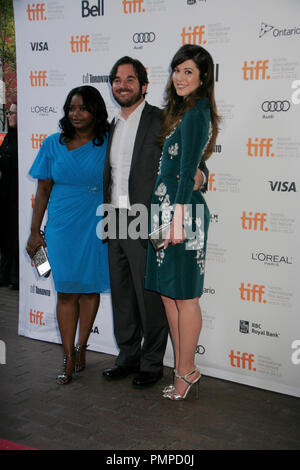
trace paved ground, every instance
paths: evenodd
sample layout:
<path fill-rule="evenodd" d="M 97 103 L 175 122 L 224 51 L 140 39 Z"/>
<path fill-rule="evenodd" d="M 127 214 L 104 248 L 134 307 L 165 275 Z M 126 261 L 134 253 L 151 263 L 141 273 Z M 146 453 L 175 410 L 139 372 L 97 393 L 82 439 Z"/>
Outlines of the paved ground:
<path fill-rule="evenodd" d="M 200 398 L 197 402 L 193 397 L 184 402 L 171 402 L 161 397 L 160 391 L 163 385 L 169 382 L 170 369 L 165 367 L 165 377 L 153 387 L 144 391 L 136 390 L 131 387 L 132 376 L 116 383 L 106 382 L 100 372 L 114 362 L 112 356 L 88 351 L 88 368 L 82 373 L 77 375 L 72 384 L 64 387 L 56 385 L 55 378 L 60 369 L 62 357 L 59 345 L 19 337 L 17 333 L 18 313 L 18 292 L 0 287 L 0 339 L 5 341 L 7 349 L 7 363 L 0 366 L 0 438 L 43 450 L 171 450 L 300 450 L 300 399 L 208 377 L 201 377 Z"/>

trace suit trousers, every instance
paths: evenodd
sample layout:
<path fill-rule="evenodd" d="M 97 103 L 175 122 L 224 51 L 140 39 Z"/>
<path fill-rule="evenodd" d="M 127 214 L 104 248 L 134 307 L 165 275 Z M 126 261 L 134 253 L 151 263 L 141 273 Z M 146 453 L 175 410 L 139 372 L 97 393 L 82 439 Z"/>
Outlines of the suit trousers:
<path fill-rule="evenodd" d="M 119 354 L 116 360 L 116 364 L 125 367 L 134 367 L 143 372 L 162 373 L 164 355 L 168 337 L 168 324 L 163 305 L 159 294 L 155 292 L 144 290 L 147 249 L 142 244 L 140 239 L 119 238 L 118 232 L 115 239 L 109 238 L 108 245 L 112 305 L 113 309 L 114 333 L 119 349 Z M 132 219 L 126 213 L 126 220 L 127 228 Z M 117 233 L 119 218 L 121 211 L 116 210 L 117 216 Z"/>

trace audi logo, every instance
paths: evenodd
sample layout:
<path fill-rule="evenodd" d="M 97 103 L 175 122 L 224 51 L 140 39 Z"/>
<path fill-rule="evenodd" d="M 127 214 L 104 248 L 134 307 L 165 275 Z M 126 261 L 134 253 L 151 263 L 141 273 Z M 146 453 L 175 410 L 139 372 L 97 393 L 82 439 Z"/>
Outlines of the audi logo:
<path fill-rule="evenodd" d="M 263 102 L 261 107 L 264 112 L 278 112 L 282 111 L 286 112 L 287 111 L 290 109 L 290 102 L 286 100 L 282 101 L 265 101 Z"/>
<path fill-rule="evenodd" d="M 156 37 L 154 33 L 152 32 L 146 32 L 142 33 L 136 33 L 133 35 L 133 39 L 134 43 L 150 43 L 154 41 Z"/>

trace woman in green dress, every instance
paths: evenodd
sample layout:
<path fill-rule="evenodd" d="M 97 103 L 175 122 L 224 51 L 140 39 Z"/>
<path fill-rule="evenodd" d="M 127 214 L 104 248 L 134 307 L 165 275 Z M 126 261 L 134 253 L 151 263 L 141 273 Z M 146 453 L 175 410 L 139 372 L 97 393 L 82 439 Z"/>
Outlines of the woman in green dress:
<path fill-rule="evenodd" d="M 201 160 L 207 160 L 213 152 L 217 138 L 219 117 L 217 113 L 214 95 L 214 65 L 210 54 L 199 45 L 184 45 L 176 53 L 171 63 L 171 74 L 166 91 L 166 105 L 164 111 L 162 139 L 163 150 L 160 166 L 152 197 L 151 216 L 151 232 L 161 225 L 172 221 L 169 232 L 162 249 L 155 251 L 149 242 L 146 277 L 146 288 L 160 293 L 166 310 L 175 355 L 174 383 L 163 390 L 164 397 L 174 400 L 180 400 L 186 397 L 192 385 L 196 385 L 197 392 L 201 375 L 195 364 L 195 352 L 202 325 L 202 318 L 199 299 L 203 292 L 206 245 L 210 214 L 202 193 L 194 190 L 194 176 Z"/>

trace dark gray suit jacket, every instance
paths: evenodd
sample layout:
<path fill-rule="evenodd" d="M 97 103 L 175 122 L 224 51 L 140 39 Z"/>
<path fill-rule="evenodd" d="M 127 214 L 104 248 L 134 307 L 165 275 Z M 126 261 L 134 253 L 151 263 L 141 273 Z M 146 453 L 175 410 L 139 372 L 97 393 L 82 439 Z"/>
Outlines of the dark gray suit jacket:
<path fill-rule="evenodd" d="M 141 117 L 135 141 L 129 178 L 129 199 L 131 205 L 138 203 L 143 204 L 149 209 L 151 202 L 152 193 L 158 170 L 161 150 L 157 144 L 157 137 L 161 129 L 161 115 L 162 111 L 157 107 L 150 105 L 146 102 Z M 111 203 L 111 179 L 110 152 L 115 123 L 112 121 L 110 132 L 105 164 L 103 181 L 104 191 L 104 203 Z M 201 162 L 199 167 L 205 174 L 208 180 L 208 170 L 204 162 Z M 207 189 L 207 185 L 202 190 L 204 193 Z"/>
<path fill-rule="evenodd" d="M 143 204 L 148 208 L 150 207 L 152 192 L 157 174 L 161 151 L 157 144 L 157 136 L 161 129 L 161 109 L 150 105 L 146 102 L 141 117 L 135 141 L 129 177 L 129 199 L 131 205 L 138 203 Z M 111 183 L 110 151 L 115 124 L 112 120 L 110 132 L 105 164 L 103 186 L 104 184 L 104 203 L 111 203 Z"/>

